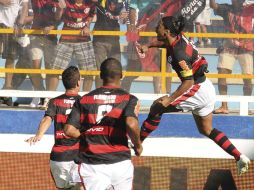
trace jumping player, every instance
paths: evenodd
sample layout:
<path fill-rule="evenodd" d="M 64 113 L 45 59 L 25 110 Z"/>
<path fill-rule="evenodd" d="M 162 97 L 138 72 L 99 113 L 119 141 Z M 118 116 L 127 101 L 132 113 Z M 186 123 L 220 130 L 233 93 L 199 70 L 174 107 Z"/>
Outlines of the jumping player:
<path fill-rule="evenodd" d="M 140 131 L 138 124 L 139 101 L 136 97 L 128 93 L 120 88 L 120 80 L 122 77 L 122 67 L 120 62 L 113 58 L 108 58 L 100 65 L 100 76 L 103 81 L 103 86 L 85 95 L 78 101 L 74 105 L 71 113 L 65 126 L 65 133 L 69 136 L 75 138 L 80 138 L 80 144 L 79 163 L 79 173 L 82 180 L 81 180 L 86 189 L 91 190 L 132 190 L 134 168 L 131 159 L 130 150 L 128 146 L 128 135 L 133 143 L 136 155 L 139 156 L 143 150 L 140 138 Z"/>
<path fill-rule="evenodd" d="M 141 128 L 141 139 L 142 141 L 154 130 L 158 127 L 163 113 L 182 111 L 180 110 L 188 111 L 192 111 L 193 116 L 197 127 L 200 133 L 208 137 L 221 147 L 225 151 L 234 157 L 237 162 L 238 175 L 241 175 L 247 171 L 250 160 L 245 155 L 241 154 L 233 144 L 229 140 L 224 133 L 212 127 L 212 114 L 215 102 L 215 95 L 216 95 L 214 87 L 210 80 L 206 78 L 205 74 L 207 71 L 208 64 L 204 57 L 200 56 L 196 47 L 192 45 L 182 33 L 185 22 L 183 17 L 176 18 L 172 16 L 164 17 L 160 20 L 156 29 L 157 35 L 157 41 L 148 45 L 141 46 L 140 51 L 145 53 L 150 48 L 157 47 L 167 48 L 167 60 L 168 62 L 176 72 L 181 81 L 181 83 L 177 90 L 170 95 L 167 95 L 156 100 L 154 102 L 150 109 L 148 117 L 144 122 Z"/>
<path fill-rule="evenodd" d="M 70 138 L 65 135 L 63 129 L 65 123 L 75 101 L 81 97 L 78 94 L 80 87 L 80 74 L 78 68 L 73 66 L 68 67 L 62 74 L 62 79 L 66 92 L 58 97 L 49 100 L 47 111 L 46 109 L 45 114 L 41 121 L 37 132 L 35 136 L 28 139 L 25 141 L 31 144 L 35 144 L 36 142 L 41 140 L 42 137 L 51 125 L 52 120 L 54 120 L 54 129 L 55 143 L 52 149 L 50 156 L 50 164 L 51 172 L 55 182 L 57 188 L 62 190 L 66 189 L 79 190 L 83 190 L 83 187 L 78 187 L 79 184 L 73 184 L 71 177 L 71 170 L 76 167 L 74 162 L 74 158 L 77 157 L 79 148 L 79 139 Z"/>

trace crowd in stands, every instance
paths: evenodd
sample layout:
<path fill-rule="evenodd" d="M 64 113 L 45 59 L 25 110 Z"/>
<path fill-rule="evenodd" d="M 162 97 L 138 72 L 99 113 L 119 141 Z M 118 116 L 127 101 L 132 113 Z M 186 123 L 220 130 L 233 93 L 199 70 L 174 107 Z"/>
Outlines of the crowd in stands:
<path fill-rule="evenodd" d="M 22 68 L 41 69 L 43 65 L 45 69 L 66 69 L 70 63 L 76 64 L 80 70 L 98 70 L 102 61 L 106 58 L 113 57 L 121 62 L 121 52 L 119 36 L 95 36 L 91 37 L 91 30 L 102 31 L 119 31 L 121 23 L 127 25 L 127 31 L 126 38 L 128 42 L 126 71 L 146 71 L 159 72 L 161 67 L 160 49 L 150 49 L 145 55 L 141 54 L 137 51 L 137 45 L 147 43 L 155 39 L 154 37 L 140 37 L 136 34 L 140 31 L 154 31 L 159 19 L 164 16 L 177 15 L 188 0 L 155 0 L 151 1 L 147 0 L 0 0 L 0 28 L 14 28 L 14 34 L 0 34 L 0 46 L 2 59 L 5 59 L 5 68 Z M 224 21 L 224 31 L 230 33 L 253 33 L 253 2 L 245 0 L 232 0 L 232 2 L 227 4 L 219 4 L 213 0 L 206 0 L 206 4 L 204 9 L 194 21 L 190 23 L 186 30 L 188 32 L 192 32 L 207 33 L 207 29 L 211 24 L 212 10 L 217 15 L 222 17 Z M 249 39 L 225 39 L 217 52 L 219 58 L 218 63 L 218 73 L 223 74 L 230 74 L 236 60 L 239 61 L 243 74 L 253 74 L 253 41 Z M 58 87 L 59 75 L 46 74 L 45 85 L 41 74 L 28 74 L 34 90 L 42 90 L 55 91 Z M 6 73 L 3 89 L 18 89 L 27 76 L 26 74 L 18 74 Z M 82 90 L 87 92 L 92 90 L 92 85 L 94 80 L 96 87 L 102 86 L 102 82 L 99 77 L 88 75 L 83 75 L 83 86 Z M 211 38 L 190 38 L 197 47 L 211 47 L 212 43 Z M 62 35 L 60 36 L 49 34 L 51 30 L 57 29 L 70 30 L 76 30 L 80 31 L 80 35 Z M 131 85 L 138 76 L 129 76 L 122 79 L 122 88 L 127 91 L 131 91 Z M 252 84 L 251 79 L 244 79 L 243 95 L 252 95 Z M 219 93 L 223 95 L 227 94 L 227 84 L 226 79 L 220 78 L 218 82 L 219 89 Z M 43 31 L 43 35 L 24 35 L 21 30 L 25 28 L 38 29 Z M 153 77 L 154 93 L 161 93 L 161 86 L 160 77 Z M 30 106 L 36 107 L 40 104 L 46 104 L 49 99 L 34 98 Z M 222 103 L 221 107 L 214 112 L 216 113 L 228 113 L 227 103 Z M 11 105 L 10 98 L 2 97 L 0 103 L 7 103 Z M 169 77 L 167 83 L 167 93 L 171 92 L 171 82 Z M 171 71 L 169 64 L 167 64 L 167 71 Z M 92 28 L 91 22 L 95 22 Z"/>

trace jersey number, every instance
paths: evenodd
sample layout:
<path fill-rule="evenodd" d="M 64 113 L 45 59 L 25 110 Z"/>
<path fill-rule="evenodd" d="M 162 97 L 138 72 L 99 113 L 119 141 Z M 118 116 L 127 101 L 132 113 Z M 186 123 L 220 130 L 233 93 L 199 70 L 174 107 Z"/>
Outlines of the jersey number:
<path fill-rule="evenodd" d="M 111 111 L 113 107 L 110 105 L 100 105 L 98 108 L 96 120 L 96 122 L 102 121 L 101 120 L 104 116 L 106 114 Z"/>

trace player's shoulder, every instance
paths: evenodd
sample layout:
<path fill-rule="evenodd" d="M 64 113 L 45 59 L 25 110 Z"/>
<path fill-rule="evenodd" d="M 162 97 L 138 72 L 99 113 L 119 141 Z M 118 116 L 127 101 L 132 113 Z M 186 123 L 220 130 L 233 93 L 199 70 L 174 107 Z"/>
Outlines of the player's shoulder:
<path fill-rule="evenodd" d="M 57 100 L 62 99 L 63 94 L 60 95 L 49 99 L 48 104 L 52 104 L 57 101 Z"/>
<path fill-rule="evenodd" d="M 131 97 L 129 98 L 139 99 L 133 94 L 132 94 L 125 90 L 121 88 L 117 89 L 118 94 L 121 95 L 125 95 Z"/>

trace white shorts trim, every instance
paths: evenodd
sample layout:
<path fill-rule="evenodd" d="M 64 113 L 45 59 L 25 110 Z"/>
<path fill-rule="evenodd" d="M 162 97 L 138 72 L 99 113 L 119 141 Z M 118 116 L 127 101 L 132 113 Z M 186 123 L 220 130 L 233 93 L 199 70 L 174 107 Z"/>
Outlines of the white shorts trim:
<path fill-rule="evenodd" d="M 215 101 L 216 95 L 215 89 L 212 83 L 209 79 L 207 79 L 202 83 L 194 85 L 185 93 L 174 101 L 173 104 L 178 101 L 180 102 L 175 105 L 177 109 L 181 109 L 184 111 L 192 111 L 193 114 L 200 116 L 206 116 L 212 112 L 213 112 L 214 108 Z M 191 96 L 187 95 L 191 93 L 192 92 L 195 91 Z M 187 99 L 182 97 L 189 97 Z M 184 101 L 179 101 L 182 98 L 183 100 Z"/>

